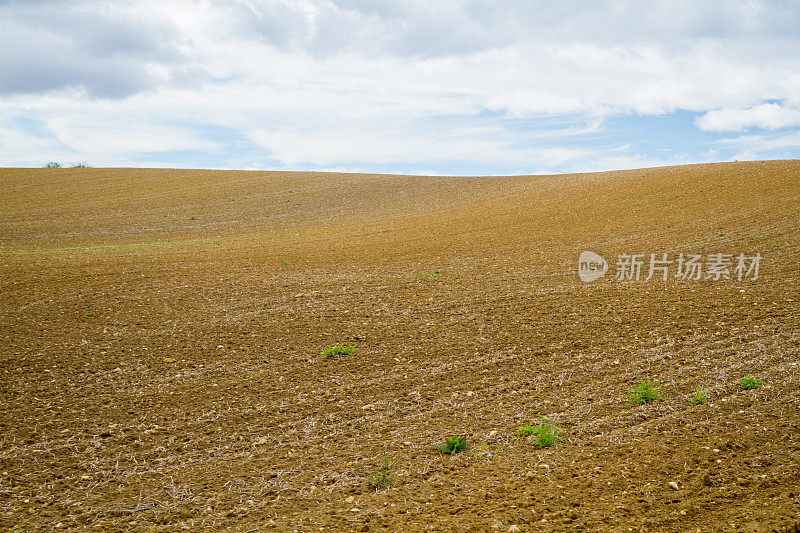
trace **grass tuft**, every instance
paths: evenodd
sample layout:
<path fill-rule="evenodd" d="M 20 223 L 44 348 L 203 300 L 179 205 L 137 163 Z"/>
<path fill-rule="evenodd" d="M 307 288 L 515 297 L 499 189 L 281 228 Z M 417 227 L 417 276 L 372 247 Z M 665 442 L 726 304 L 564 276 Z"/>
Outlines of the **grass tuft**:
<path fill-rule="evenodd" d="M 532 426 L 530 422 L 524 425 L 517 428 L 516 432 L 517 436 L 521 438 L 529 436 L 534 434 L 534 426 Z"/>
<path fill-rule="evenodd" d="M 533 426 L 529 423 L 518 428 L 517 433 L 518 437 L 536 436 L 534 443 L 540 448 L 545 448 L 557 445 L 563 440 L 558 434 L 560 429 L 553 420 L 543 417 L 538 425 Z"/>
<path fill-rule="evenodd" d="M 641 380 L 638 384 L 628 390 L 626 397 L 628 405 L 641 405 L 653 402 L 661 398 L 662 393 L 658 390 L 659 386 L 658 382 L 649 380 Z"/>
<path fill-rule="evenodd" d="M 452 436 L 445 438 L 444 443 L 440 445 L 437 449 L 443 453 L 448 454 L 453 454 L 458 453 L 467 449 L 468 447 L 467 441 L 465 437 Z"/>
<path fill-rule="evenodd" d="M 698 388 L 695 392 L 693 396 L 689 399 L 689 403 L 693 406 L 701 405 L 707 403 L 709 398 L 706 392 L 702 388 Z"/>
<path fill-rule="evenodd" d="M 396 478 L 393 472 L 394 468 L 389 461 L 388 458 L 384 458 L 382 464 L 377 467 L 376 471 L 367 478 L 367 484 L 377 490 L 392 484 L 394 483 Z"/>
<path fill-rule="evenodd" d="M 325 349 L 320 353 L 321 356 L 326 357 L 346 355 L 347 356 L 354 356 L 357 352 L 356 348 L 348 344 L 338 344 Z"/>
<path fill-rule="evenodd" d="M 743 389 L 747 390 L 751 390 L 760 387 L 763 383 L 751 375 L 744 376 L 739 382 Z"/>

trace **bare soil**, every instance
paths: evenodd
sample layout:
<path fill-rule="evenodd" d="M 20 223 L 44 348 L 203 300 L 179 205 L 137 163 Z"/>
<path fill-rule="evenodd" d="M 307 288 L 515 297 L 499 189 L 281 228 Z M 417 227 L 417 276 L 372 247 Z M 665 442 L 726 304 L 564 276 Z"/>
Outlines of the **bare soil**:
<path fill-rule="evenodd" d="M 800 506 L 800 160 L 686 166 L 578 175 L 463 178 L 339 174 L 131 169 L 0 169 L 0 530 L 191 531 L 797 531 Z M 616 281 L 611 273 L 592 284 L 579 281 L 576 262 L 583 249 L 597 252 L 613 263 L 619 254 L 762 254 L 759 279 Z M 516 438 L 516 428 L 545 416 L 557 422 L 564 442 L 541 450 L 533 437 Z M 625 393 L 641 379 L 657 379 L 664 396 L 643 406 L 626 406 Z M 465 436 L 470 448 L 451 457 L 435 449 L 449 435 Z M 393 468 L 393 478 L 380 488 L 367 483 L 385 458 Z M 355 356 L 321 356 L 320 351 L 341 341 L 357 348 Z M 688 401 L 699 386 L 708 392 L 708 404 L 693 406 Z M 764 385 L 744 391 L 738 380 L 751 373 Z"/>

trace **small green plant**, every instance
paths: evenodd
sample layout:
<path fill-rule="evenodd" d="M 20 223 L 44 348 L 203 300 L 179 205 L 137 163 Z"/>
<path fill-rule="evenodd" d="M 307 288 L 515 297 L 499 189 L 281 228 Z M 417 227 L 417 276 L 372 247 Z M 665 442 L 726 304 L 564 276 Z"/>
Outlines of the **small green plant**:
<path fill-rule="evenodd" d="M 196 220 L 196 217 L 195 216 L 191 216 L 190 219 L 191 220 Z"/>
<path fill-rule="evenodd" d="M 553 420 L 543 417 L 538 425 L 534 426 L 529 423 L 519 427 L 517 430 L 518 437 L 536 436 L 535 443 L 539 448 L 545 448 L 557 445 L 563 440 L 558 434 L 560 429 Z"/>
<path fill-rule="evenodd" d="M 626 396 L 627 402 L 630 405 L 641 405 L 658 400 L 663 394 L 658 390 L 659 385 L 656 381 L 646 380 L 641 380 L 638 384 L 630 389 L 629 390 Z"/>
<path fill-rule="evenodd" d="M 438 276 L 440 272 L 438 270 L 430 273 L 420 273 L 420 277 L 436 277 Z"/>
<path fill-rule="evenodd" d="M 751 390 L 760 387 L 763 383 L 751 375 L 744 376 L 739 382 L 743 389 L 747 390 Z"/>
<path fill-rule="evenodd" d="M 446 454 L 454 454 L 466 450 L 468 446 L 467 441 L 465 437 L 452 436 L 445 438 L 444 443 L 439 446 L 438 450 Z"/>
<path fill-rule="evenodd" d="M 49 161 L 45 166 L 45 168 L 58 168 L 62 167 L 62 164 L 58 162 L 53 161 Z"/>
<path fill-rule="evenodd" d="M 516 432 L 517 436 L 521 438 L 529 436 L 534 434 L 534 427 L 529 423 L 524 425 L 517 428 Z"/>
<path fill-rule="evenodd" d="M 376 489 L 376 490 L 393 484 L 396 478 L 393 472 L 394 468 L 389 461 L 388 458 L 384 458 L 380 466 L 377 467 L 376 471 L 367 478 L 367 484 Z"/>
<path fill-rule="evenodd" d="M 708 402 L 708 396 L 706 392 L 702 388 L 698 388 L 695 392 L 693 396 L 689 399 L 689 403 L 694 406 L 705 404 Z"/>
<path fill-rule="evenodd" d="M 347 356 L 354 356 L 357 352 L 356 348 L 348 344 L 338 344 L 323 350 L 320 354 L 321 356 L 326 357 L 346 355 Z"/>

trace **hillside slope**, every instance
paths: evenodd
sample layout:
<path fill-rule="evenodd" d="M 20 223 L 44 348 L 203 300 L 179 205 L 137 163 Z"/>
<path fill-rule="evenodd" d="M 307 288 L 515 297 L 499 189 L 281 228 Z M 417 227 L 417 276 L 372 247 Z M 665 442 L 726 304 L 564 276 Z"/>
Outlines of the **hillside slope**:
<path fill-rule="evenodd" d="M 150 530 L 199 529 L 525 531 L 589 530 L 686 531 L 789 531 L 800 514 L 800 160 L 698 165 L 576 175 L 455 178 L 377 175 L 141 169 L 0 169 L 0 327 L 2 382 L 0 393 L 0 528 Z M 545 416 L 557 422 L 564 442 L 541 450 L 532 437 L 517 438 L 516 428 Z M 587 284 L 578 277 L 578 256 L 588 249 L 607 259 L 610 268 L 603 278 Z M 626 392 L 643 378 L 660 382 L 661 399 L 641 406 L 626 406 Z M 640 280 L 617 280 L 618 258 L 642 253 Z M 701 255 L 702 280 L 676 278 L 679 256 Z M 466 436 L 469 450 L 450 456 L 434 449 L 448 435 Z M 728 277 L 705 279 L 715 254 L 729 254 Z M 377 488 L 367 482 L 385 458 L 392 467 L 393 482 Z M 342 341 L 358 349 L 353 356 L 323 356 L 320 351 Z M 650 254 L 670 260 L 665 282 L 658 269 L 648 281 Z M 735 271 L 739 255 L 760 258 L 759 273 Z M 709 395 L 707 404 L 692 406 L 688 401 L 699 387 Z M 750 391 L 738 385 L 750 373 L 764 384 Z"/>

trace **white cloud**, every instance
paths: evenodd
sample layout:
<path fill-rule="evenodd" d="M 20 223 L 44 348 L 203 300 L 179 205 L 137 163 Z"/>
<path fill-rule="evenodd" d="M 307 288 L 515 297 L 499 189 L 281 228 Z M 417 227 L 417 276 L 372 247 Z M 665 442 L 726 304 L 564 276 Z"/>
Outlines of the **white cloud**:
<path fill-rule="evenodd" d="M 695 122 L 697 126 L 706 131 L 740 131 L 744 129 L 754 127 L 762 129 L 777 129 L 795 126 L 800 126 L 800 109 L 787 107 L 774 103 L 765 103 L 745 109 L 719 109 L 710 111 L 697 118 Z"/>
<path fill-rule="evenodd" d="M 83 0 L 72 2 L 7 2 L 0 5 L 0 71 L 16 73 L 0 81 L 0 139 L 8 139 L 13 149 L 0 146 L 0 164 L 32 164 L 55 157 L 102 162 L 170 161 L 158 152 L 205 151 L 216 155 L 219 166 L 268 164 L 294 168 L 317 166 L 356 169 L 373 163 L 435 170 L 446 161 L 525 171 L 549 171 L 657 161 L 631 146 L 624 154 L 612 151 L 633 140 L 608 130 L 614 117 L 664 115 L 681 109 L 703 114 L 695 124 L 705 131 L 736 131 L 755 126 L 764 129 L 799 126 L 800 116 L 800 8 L 782 2 L 666 1 L 644 4 L 635 1 L 559 3 L 541 1 L 499 5 L 489 1 L 398 2 L 281 0 L 104 2 Z M 226 143 L 248 145 L 242 152 L 226 153 Z M 20 122 L 36 122 L 38 128 L 23 130 Z"/>
<path fill-rule="evenodd" d="M 789 131 L 791 132 L 763 135 L 742 135 L 738 137 L 719 140 L 716 144 L 736 149 L 735 153 L 729 158 L 732 160 L 745 160 L 762 159 L 763 154 L 773 154 L 777 153 L 779 157 L 788 157 L 788 152 L 792 152 L 800 149 L 800 131 Z"/>

